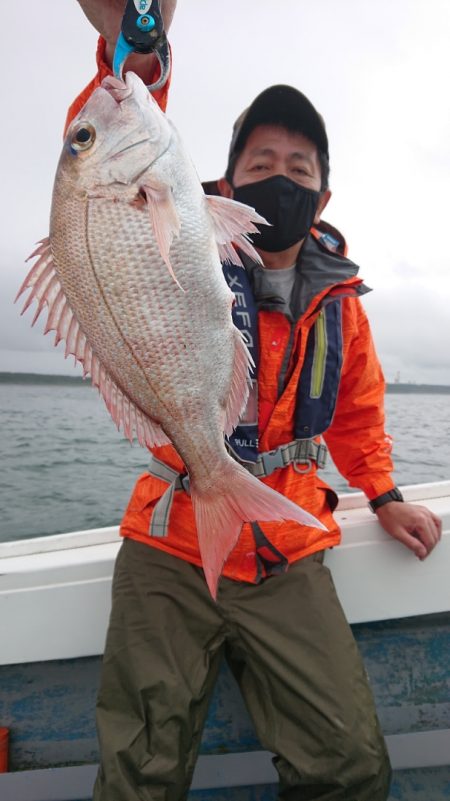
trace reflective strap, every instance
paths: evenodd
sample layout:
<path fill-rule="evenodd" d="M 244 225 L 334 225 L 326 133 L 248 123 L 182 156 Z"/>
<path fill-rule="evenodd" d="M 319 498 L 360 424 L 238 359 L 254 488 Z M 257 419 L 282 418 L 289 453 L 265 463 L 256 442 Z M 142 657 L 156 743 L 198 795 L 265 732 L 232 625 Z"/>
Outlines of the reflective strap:
<path fill-rule="evenodd" d="M 151 518 L 149 530 L 150 536 L 157 537 L 165 537 L 168 533 L 168 526 L 173 499 L 175 490 L 184 490 L 189 493 L 189 479 L 187 475 L 183 475 L 152 455 L 151 456 L 148 472 L 153 476 L 170 484 L 155 506 Z"/>
<path fill-rule="evenodd" d="M 256 462 L 246 462 L 239 459 L 234 451 L 230 450 L 231 455 L 253 475 L 258 478 L 269 476 L 278 468 L 283 468 L 290 464 L 305 466 L 306 470 L 298 470 L 298 472 L 308 472 L 311 466 L 312 461 L 317 463 L 318 468 L 322 468 L 325 466 L 327 457 L 327 449 L 326 445 L 322 443 L 318 443 L 311 439 L 305 440 L 295 440 L 271 451 L 265 452 L 260 454 Z"/>

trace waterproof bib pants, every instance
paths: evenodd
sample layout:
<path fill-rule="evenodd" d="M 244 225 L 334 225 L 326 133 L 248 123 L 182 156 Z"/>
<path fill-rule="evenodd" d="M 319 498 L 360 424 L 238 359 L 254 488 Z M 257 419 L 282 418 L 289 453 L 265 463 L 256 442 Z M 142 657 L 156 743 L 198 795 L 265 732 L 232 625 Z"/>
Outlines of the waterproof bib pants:
<path fill-rule="evenodd" d="M 210 699 L 222 658 L 226 658 L 236 678 L 262 746 L 277 755 L 274 761 L 280 777 L 279 798 L 293 801 L 385 801 L 388 795 L 390 767 L 362 660 L 335 593 L 333 583 L 320 553 L 296 562 L 286 573 L 256 585 L 221 579 L 216 603 L 211 599 L 201 569 L 154 548 L 126 539 L 119 553 L 114 576 L 112 612 L 105 651 L 97 710 L 97 721 L 101 750 L 101 763 L 93 801 L 181 801 L 187 797 Z"/>

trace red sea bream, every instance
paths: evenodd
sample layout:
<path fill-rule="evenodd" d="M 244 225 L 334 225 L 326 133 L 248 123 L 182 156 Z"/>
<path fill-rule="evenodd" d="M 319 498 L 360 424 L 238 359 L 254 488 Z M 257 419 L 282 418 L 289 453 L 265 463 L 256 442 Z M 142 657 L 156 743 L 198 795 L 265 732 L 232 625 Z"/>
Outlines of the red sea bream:
<path fill-rule="evenodd" d="M 241 334 L 233 324 L 231 314 L 233 296 L 222 275 L 221 257 L 240 263 L 232 242 L 255 259 L 259 259 L 246 237 L 262 219 L 252 209 L 224 198 L 206 196 L 176 131 L 137 76 L 127 72 L 126 83 L 107 77 L 68 129 L 55 180 L 49 235 L 33 255 L 38 257 L 21 290 L 30 289 L 25 308 L 36 298 L 38 302 L 36 316 L 48 306 L 47 331 L 56 330 L 56 342 L 66 340 L 66 355 L 73 354 L 101 394 L 116 425 L 128 436 L 149 447 L 172 442 L 186 465 L 206 580 L 214 597 L 224 561 L 237 542 L 243 521 L 288 519 L 323 528 L 315 518 L 249 474 L 227 454 L 223 434 L 232 432 L 247 401 L 250 357 Z"/>

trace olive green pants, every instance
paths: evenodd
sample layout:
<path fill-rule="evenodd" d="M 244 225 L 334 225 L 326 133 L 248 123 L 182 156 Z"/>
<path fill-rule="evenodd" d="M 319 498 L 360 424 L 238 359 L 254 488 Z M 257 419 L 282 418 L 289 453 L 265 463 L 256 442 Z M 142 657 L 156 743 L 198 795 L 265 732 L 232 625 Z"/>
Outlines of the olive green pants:
<path fill-rule="evenodd" d="M 338 601 L 331 578 L 320 554 L 296 562 L 286 574 L 267 579 L 258 586 L 221 579 L 216 603 L 210 598 L 201 569 L 145 545 L 126 539 L 118 555 L 113 584 L 113 604 L 106 645 L 97 708 L 97 722 L 100 744 L 101 764 L 94 791 L 94 801 L 182 801 L 188 793 L 205 718 L 222 657 L 225 656 L 237 680 L 262 746 L 278 755 L 273 760 L 280 776 L 279 798 L 288 801 L 385 801 L 388 795 L 390 767 L 360 655 Z"/>

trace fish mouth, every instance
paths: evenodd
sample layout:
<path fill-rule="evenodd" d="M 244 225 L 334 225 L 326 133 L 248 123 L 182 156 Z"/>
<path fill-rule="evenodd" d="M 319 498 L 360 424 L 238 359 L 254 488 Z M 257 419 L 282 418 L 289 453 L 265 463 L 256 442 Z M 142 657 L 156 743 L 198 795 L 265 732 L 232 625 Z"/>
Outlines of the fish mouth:
<path fill-rule="evenodd" d="M 101 86 L 116 102 L 119 105 L 129 98 L 133 96 L 138 106 L 147 103 L 153 104 L 159 109 L 158 104 L 140 78 L 133 71 L 128 71 L 125 75 L 124 80 L 120 79 L 113 75 L 107 76 L 103 79 Z M 121 148 L 106 158 L 107 161 L 113 161 L 120 157 L 125 152 L 152 142 L 152 137 L 149 135 L 142 136 L 142 129 L 141 136 L 133 141 L 133 137 L 127 132 L 115 145 Z M 168 141 L 163 151 L 159 153 L 144 166 L 134 178 L 135 181 L 143 174 L 157 161 L 164 155 L 169 148 L 172 141 L 172 134 L 170 133 Z"/>
<path fill-rule="evenodd" d="M 137 104 L 144 106 L 149 103 L 158 104 L 143 82 L 133 71 L 128 71 L 123 80 L 112 75 L 104 78 L 101 84 L 102 87 L 119 105 L 132 96 Z"/>
<path fill-rule="evenodd" d="M 123 81 L 113 76 L 108 76 L 103 79 L 101 86 L 113 97 L 113 99 L 119 104 L 132 95 L 133 91 L 132 87 Z"/>
<path fill-rule="evenodd" d="M 130 73 L 127 73 L 124 80 L 118 78 L 112 75 L 105 77 L 101 84 L 102 89 L 106 91 L 115 101 L 119 105 L 129 98 L 134 94 L 133 81 L 130 77 Z M 147 144 L 149 141 L 149 136 L 139 136 L 136 138 L 128 130 L 120 140 L 116 142 L 116 148 L 113 153 L 105 158 L 105 161 L 115 161 L 121 157 L 126 152 Z M 138 173 L 145 172 L 148 168 L 148 163 Z"/>

